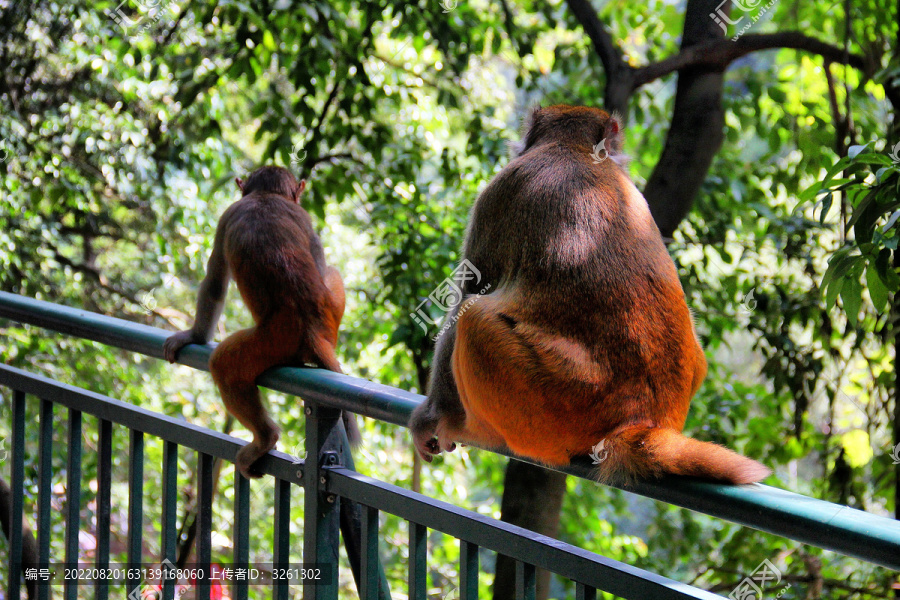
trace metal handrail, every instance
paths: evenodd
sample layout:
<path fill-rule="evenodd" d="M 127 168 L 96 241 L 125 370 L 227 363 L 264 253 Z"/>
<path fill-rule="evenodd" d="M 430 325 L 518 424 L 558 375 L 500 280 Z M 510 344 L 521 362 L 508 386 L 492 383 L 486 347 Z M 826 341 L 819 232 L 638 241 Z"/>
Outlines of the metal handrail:
<path fill-rule="evenodd" d="M 727 486 L 678 477 L 667 477 L 659 480 L 640 482 L 620 489 L 864 560 L 900 571 L 900 522 L 854 509 L 764 485 Z M 361 415 L 405 426 L 412 411 L 422 400 L 422 396 L 369 381 L 317 369 L 281 367 L 266 372 L 259 380 L 260 385 L 329 407 L 348 410 Z M 163 342 L 171 333 L 157 328 L 7 293 L 0 291 L 0 317 L 103 343 L 149 356 L 163 358 Z M 188 345 L 179 354 L 179 363 L 208 371 L 208 358 L 214 346 Z M 591 466 L 585 457 L 560 471 L 590 480 Z"/>
<path fill-rule="evenodd" d="M 548 569 L 562 576 L 626 598 L 683 599 L 709 600 L 722 599 L 718 595 L 532 532 L 522 528 L 366 476 L 339 465 L 321 470 L 328 475 L 317 486 L 320 490 L 411 521 L 425 523 L 429 527 L 478 546 L 512 556 L 526 555 L 532 557 L 535 566 Z M 200 449 L 210 457 L 232 461 L 237 451 L 245 443 L 235 437 L 191 424 L 182 419 L 161 414 L 88 390 L 66 384 L 10 366 L 0 364 L 0 384 L 34 397 L 126 427 L 132 431 L 158 438 L 181 447 Z M 316 464 L 273 450 L 254 465 L 259 471 L 290 484 L 305 486 L 304 471 Z"/>

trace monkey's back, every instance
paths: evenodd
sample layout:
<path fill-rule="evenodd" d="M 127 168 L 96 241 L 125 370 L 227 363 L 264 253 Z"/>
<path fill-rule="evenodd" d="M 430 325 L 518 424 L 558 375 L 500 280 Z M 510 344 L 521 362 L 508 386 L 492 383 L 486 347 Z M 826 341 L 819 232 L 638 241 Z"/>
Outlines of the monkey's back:
<path fill-rule="evenodd" d="M 327 295 L 323 278 L 325 267 L 322 245 L 305 210 L 301 207 L 276 194 L 253 193 L 230 206 L 223 215 L 219 227 L 226 227 L 225 252 L 229 267 L 237 282 L 240 295 L 258 323 L 286 310 L 304 317 L 317 318 Z"/>
<path fill-rule="evenodd" d="M 486 378 L 508 369 L 519 372 L 525 384 L 522 400 L 533 405 L 530 418 L 510 428 L 497 423 L 496 415 L 505 412 L 502 404 L 493 407 L 480 416 L 501 429 L 523 432 L 538 428 L 527 445 L 533 449 L 550 430 L 569 439 L 565 444 L 573 453 L 585 453 L 608 431 L 630 420 L 646 419 L 681 430 L 690 399 L 705 374 L 705 364 L 674 264 L 667 252 L 644 199 L 619 166 L 610 160 L 594 164 L 588 147 L 549 143 L 533 148 L 514 160 L 493 179 L 473 207 L 465 255 L 485 274 L 494 291 L 489 301 L 480 300 L 460 318 L 460 326 L 474 308 L 469 324 L 483 317 L 485 321 L 467 329 L 470 345 L 464 358 Z M 468 392 L 485 398 L 497 395 L 469 384 Z M 491 355 L 500 344 L 508 354 L 498 363 Z M 557 451 L 559 443 L 547 442 Z M 505 346 L 498 338 L 511 340 Z M 515 389 L 515 380 L 505 384 Z"/>

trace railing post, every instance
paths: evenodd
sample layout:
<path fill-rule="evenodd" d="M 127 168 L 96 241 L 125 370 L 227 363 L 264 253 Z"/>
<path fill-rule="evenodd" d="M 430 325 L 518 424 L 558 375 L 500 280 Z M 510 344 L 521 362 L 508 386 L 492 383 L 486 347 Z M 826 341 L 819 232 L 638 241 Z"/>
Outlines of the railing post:
<path fill-rule="evenodd" d="M 12 412 L 12 449 L 11 482 L 11 495 L 9 507 L 9 551 L 8 594 L 11 599 L 20 597 L 21 588 L 23 544 L 24 467 L 25 445 L 25 394 L 17 390 L 13 393 Z"/>
<path fill-rule="evenodd" d="M 303 559 L 306 566 L 311 568 L 314 563 L 321 565 L 330 565 L 330 580 L 316 584 L 304 582 L 303 600 L 336 600 L 338 596 L 338 558 L 340 538 L 340 498 L 320 492 L 320 482 L 324 482 L 327 473 L 322 468 L 328 462 L 330 467 L 340 462 L 341 452 L 341 438 L 339 426 L 340 410 L 306 403 L 306 440 L 307 458 L 303 468 L 304 496 L 304 548 Z"/>
<path fill-rule="evenodd" d="M 274 536 L 273 568 L 278 569 L 286 569 L 290 567 L 289 560 L 291 543 L 290 536 L 290 501 L 291 483 L 277 478 L 275 482 L 274 519 Z M 274 583 L 273 600 L 289 600 L 289 582 L 282 579 Z"/>
<path fill-rule="evenodd" d="M 340 528 L 344 546 L 358 590 L 362 591 L 362 574 L 363 514 L 364 507 L 357 503 L 343 498 L 340 504 Z M 379 589 L 378 599 L 383 600 L 391 600 L 390 590 L 383 566 L 379 560 L 377 565 L 379 582 Z M 346 435 L 342 435 L 343 453 L 341 459 L 342 465 L 347 469 L 356 470 Z"/>
<path fill-rule="evenodd" d="M 162 509 L 161 543 L 162 565 L 169 572 L 169 564 L 175 565 L 178 538 L 177 523 L 178 471 L 178 446 L 175 442 L 165 441 L 163 449 L 162 496 L 163 496 Z M 173 600 L 175 593 L 175 579 L 170 576 L 163 579 L 161 600 Z"/>
<path fill-rule="evenodd" d="M 68 566 L 77 568 L 79 555 L 78 538 L 79 540 L 82 466 L 82 411 L 69 408 L 69 431 L 67 467 L 66 502 L 65 557 L 65 561 Z M 77 600 L 78 592 L 78 580 L 70 580 L 65 583 L 64 596 L 65 600 Z"/>

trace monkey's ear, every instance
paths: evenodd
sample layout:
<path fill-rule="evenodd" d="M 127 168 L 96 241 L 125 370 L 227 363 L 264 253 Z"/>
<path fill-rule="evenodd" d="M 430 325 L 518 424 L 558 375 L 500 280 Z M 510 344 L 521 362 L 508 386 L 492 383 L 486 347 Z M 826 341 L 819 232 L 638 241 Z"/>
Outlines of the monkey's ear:
<path fill-rule="evenodd" d="M 305 189 L 306 185 L 306 179 L 301 179 L 296 189 L 294 194 L 293 201 L 298 204 L 300 203 L 300 198 Z"/>
<path fill-rule="evenodd" d="M 536 126 L 541 120 L 541 107 L 539 104 L 531 107 L 523 120 L 521 131 L 521 140 L 516 142 L 511 142 L 509 147 L 512 157 L 517 157 L 524 153 L 534 142 L 537 136 L 535 130 Z"/>
<path fill-rule="evenodd" d="M 236 176 L 235 181 L 235 182 L 240 191 L 243 192 L 244 185 L 244 181 L 240 178 Z"/>
<path fill-rule="evenodd" d="M 609 152 L 615 151 L 617 153 L 621 152 L 622 142 L 621 126 L 618 114 L 611 114 L 601 129 L 600 140 L 605 139 L 607 142 L 605 146 Z"/>
<path fill-rule="evenodd" d="M 629 160 L 629 157 L 623 154 L 623 140 L 621 122 L 621 116 L 617 113 L 612 113 L 603 126 L 600 135 L 600 140 L 605 140 L 605 148 L 610 158 L 619 165 L 625 166 Z"/>

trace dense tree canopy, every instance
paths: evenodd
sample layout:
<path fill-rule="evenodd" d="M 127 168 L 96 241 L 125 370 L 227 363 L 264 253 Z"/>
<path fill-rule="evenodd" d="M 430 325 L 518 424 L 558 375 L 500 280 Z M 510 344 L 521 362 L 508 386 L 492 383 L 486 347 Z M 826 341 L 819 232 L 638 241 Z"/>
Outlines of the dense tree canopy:
<path fill-rule="evenodd" d="M 0 2 L 0 289 L 172 329 L 188 325 L 218 215 L 236 198 L 232 179 L 265 162 L 290 167 L 310 182 L 305 202 L 349 290 L 339 355 L 348 373 L 422 393 L 436 330 L 420 327 L 410 315 L 455 266 L 470 203 L 505 162 L 523 112 L 536 102 L 606 106 L 622 113 L 632 176 L 645 195 L 679 269 L 710 363 L 710 374 L 692 406 L 686 429 L 695 437 L 726 444 L 775 468 L 770 484 L 880 514 L 900 514 L 900 433 L 895 342 L 900 164 L 900 8 L 883 0 L 821 4 L 785 0 L 569 1 L 263 1 L 157 0 Z M 778 564 L 791 586 L 781 598 L 891 598 L 895 575 L 865 563 L 582 481 L 559 479 L 546 485 L 565 490 L 558 536 L 585 548 L 725 594 L 765 558 Z M 2 322 L 0 360 L 220 430 L 232 427 L 207 376 L 96 345 Z M 505 458 L 466 448 L 418 472 L 405 429 L 367 421 L 359 469 L 499 518 Z M 302 407 L 289 398 L 267 395 L 285 434 L 279 448 L 302 456 Z M 431 550 L 432 585 L 448 593 L 456 580 L 456 545 L 436 535 Z M 384 558 L 392 581 L 404 581 L 405 525 L 388 519 Z M 215 513 L 217 557 L 228 557 L 231 489 L 223 477 Z M 234 294 L 219 329 L 230 332 L 250 319 Z M 183 457 L 184 523 L 193 501 L 192 457 Z M 260 523 L 270 523 L 271 499 L 259 492 L 252 502 Z M 264 524 L 253 531 L 255 559 L 271 551 Z M 9 403 L 0 395 L 0 439 L 7 435 Z M 148 444 L 147 462 L 158 466 L 162 449 Z M 554 580 L 553 598 L 575 593 Z M 150 533 L 159 523 L 150 507 L 144 523 Z M 91 523 L 93 497 L 85 493 L 84 516 Z M 96 477 L 87 452 L 85 482 Z"/>

